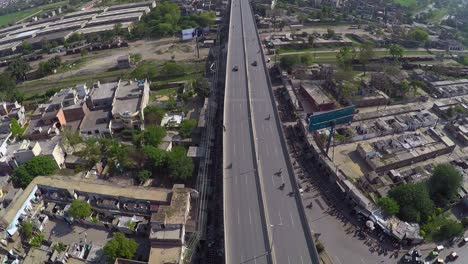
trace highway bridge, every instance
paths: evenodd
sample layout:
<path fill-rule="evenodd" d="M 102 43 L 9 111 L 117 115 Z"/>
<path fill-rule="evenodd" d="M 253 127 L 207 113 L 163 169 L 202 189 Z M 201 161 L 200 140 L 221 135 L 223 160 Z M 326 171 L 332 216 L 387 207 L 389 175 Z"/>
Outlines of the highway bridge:
<path fill-rule="evenodd" d="M 226 263 L 273 263 L 286 264 L 319 263 L 313 240 L 307 222 L 298 189 L 289 160 L 280 121 L 277 111 L 252 10 L 248 0 L 232 0 L 231 4 L 224 107 L 223 159 L 224 173 L 223 177 L 225 244 Z"/>

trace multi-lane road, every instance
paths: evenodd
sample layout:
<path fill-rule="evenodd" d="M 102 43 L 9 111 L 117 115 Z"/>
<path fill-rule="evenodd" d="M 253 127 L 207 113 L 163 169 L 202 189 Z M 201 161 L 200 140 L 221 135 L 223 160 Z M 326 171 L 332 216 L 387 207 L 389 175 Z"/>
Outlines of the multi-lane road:
<path fill-rule="evenodd" d="M 224 114 L 224 125 L 225 129 L 223 138 L 224 150 L 224 207 L 226 263 L 279 263 L 284 264 L 319 263 L 304 214 L 297 187 L 288 162 L 286 148 L 282 139 L 281 124 L 275 108 L 275 103 L 269 83 L 253 14 L 248 0 L 232 0 L 228 49 Z"/>

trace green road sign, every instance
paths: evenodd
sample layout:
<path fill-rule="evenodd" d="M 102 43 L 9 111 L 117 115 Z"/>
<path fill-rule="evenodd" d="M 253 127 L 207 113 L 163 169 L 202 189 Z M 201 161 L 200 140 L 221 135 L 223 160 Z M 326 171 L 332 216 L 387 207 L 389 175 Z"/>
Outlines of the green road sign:
<path fill-rule="evenodd" d="M 312 114 L 309 118 L 309 131 L 314 131 L 329 127 L 333 125 L 337 125 L 352 122 L 353 118 L 355 107 L 354 105 L 346 107 L 329 111 L 319 112 Z"/>

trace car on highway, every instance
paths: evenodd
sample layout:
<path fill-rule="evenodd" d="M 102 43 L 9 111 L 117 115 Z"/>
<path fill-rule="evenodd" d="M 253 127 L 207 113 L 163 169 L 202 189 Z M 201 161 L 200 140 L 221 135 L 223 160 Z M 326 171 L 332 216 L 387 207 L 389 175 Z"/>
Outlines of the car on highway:
<path fill-rule="evenodd" d="M 234 66 L 232 70 L 235 72 L 239 71 L 238 70 L 238 66 Z"/>
<path fill-rule="evenodd" d="M 255 60 L 252 64 L 252 66 L 257 66 L 257 61 Z"/>

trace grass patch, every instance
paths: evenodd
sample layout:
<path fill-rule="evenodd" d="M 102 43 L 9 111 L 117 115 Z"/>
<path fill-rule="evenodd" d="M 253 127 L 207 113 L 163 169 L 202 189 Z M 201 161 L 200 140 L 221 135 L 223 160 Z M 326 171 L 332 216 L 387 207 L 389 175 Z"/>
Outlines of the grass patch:
<path fill-rule="evenodd" d="M 62 2 L 58 2 L 44 5 L 40 6 L 34 7 L 30 9 L 23 10 L 16 12 L 0 16 L 0 27 L 3 26 L 19 21 L 42 11 L 55 8 L 61 6 L 65 5 L 69 2 L 67 1 L 60 1 Z"/>
<path fill-rule="evenodd" d="M 407 7 L 413 7 L 417 6 L 417 1 L 415 0 L 393 0 L 393 2 L 400 5 L 400 6 Z"/>
<path fill-rule="evenodd" d="M 171 97 L 169 96 L 174 96 L 176 95 L 179 88 L 177 87 L 173 87 L 175 88 L 168 88 L 162 89 L 155 91 L 151 91 L 151 94 L 155 96 L 166 96 Z"/>

